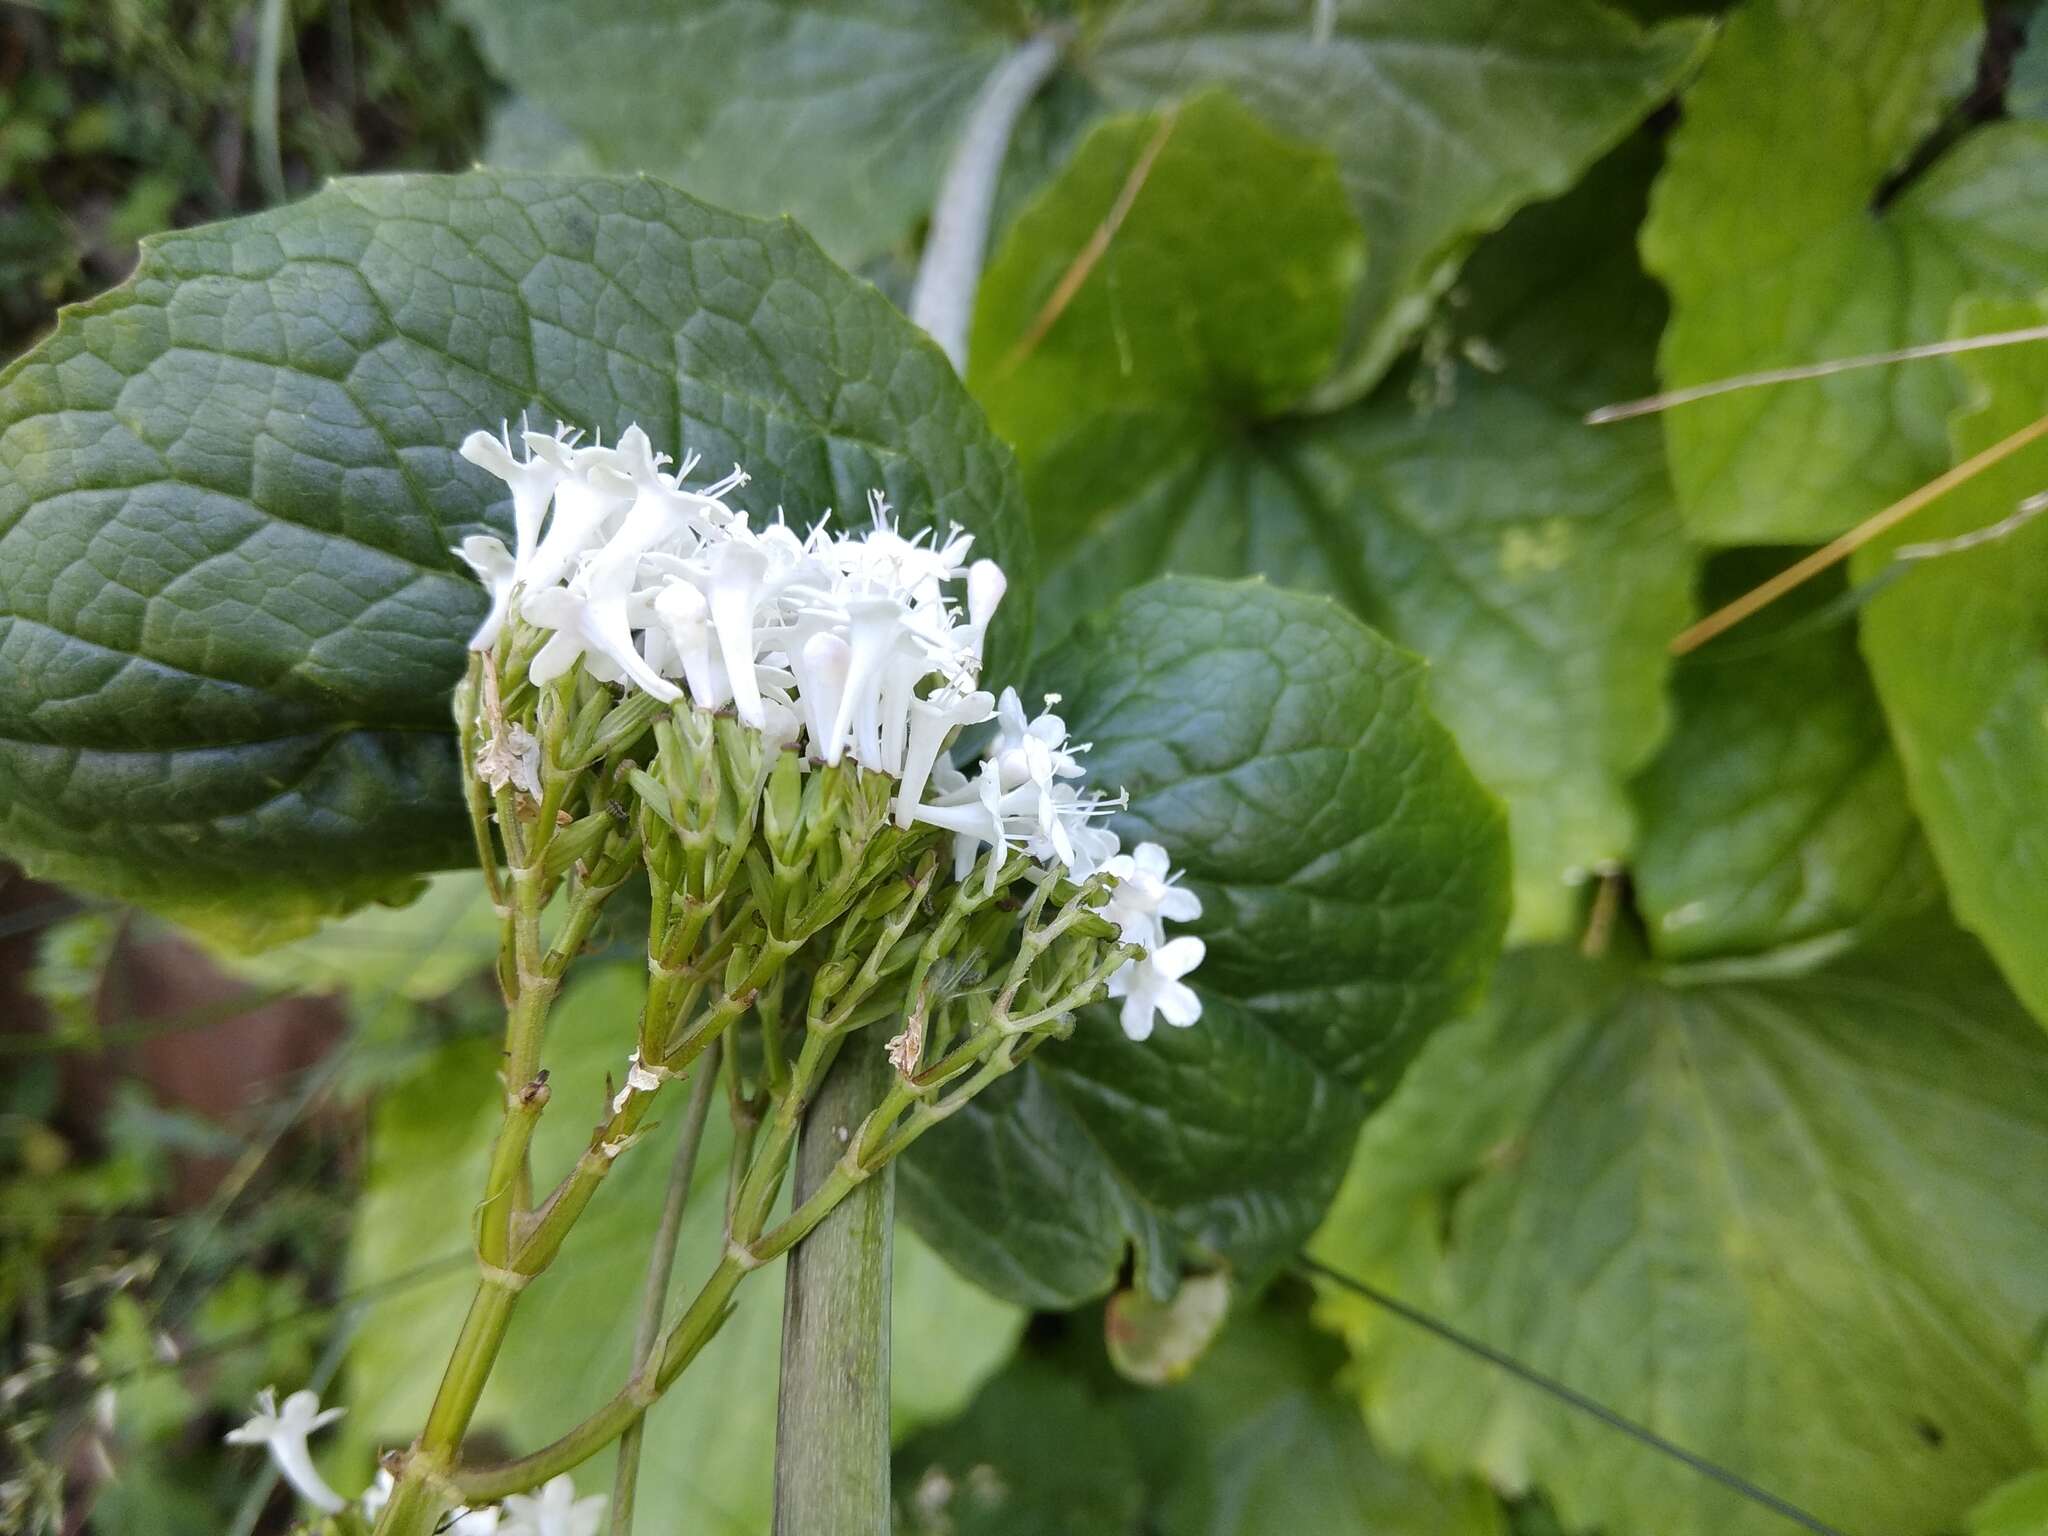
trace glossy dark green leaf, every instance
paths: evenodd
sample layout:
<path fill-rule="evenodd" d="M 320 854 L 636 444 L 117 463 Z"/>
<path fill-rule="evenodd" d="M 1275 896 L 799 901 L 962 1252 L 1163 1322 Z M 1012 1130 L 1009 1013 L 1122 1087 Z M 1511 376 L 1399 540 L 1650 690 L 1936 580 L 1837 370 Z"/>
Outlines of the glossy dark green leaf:
<path fill-rule="evenodd" d="M 794 227 L 726 215 L 649 180 L 478 174 L 343 181 L 290 208 L 152 240 L 131 283 L 67 313 L 55 335 L 0 376 L 0 847 L 39 873 L 206 921 L 233 917 L 275 935 L 408 885 L 413 873 L 468 861 L 446 702 L 483 594 L 446 551 L 462 535 L 510 521 L 501 486 L 454 454 L 466 432 L 529 412 L 614 433 L 636 419 L 662 444 L 749 466 L 755 504 L 804 521 L 882 487 L 912 522 L 953 521 L 973 529 L 1013 576 L 1006 646 L 1017 655 L 1028 618 L 1029 545 L 1008 460 L 940 354 L 873 290 L 846 276 Z"/>
<path fill-rule="evenodd" d="M 1128 1247 L 1136 1246 L 1143 1284 L 1163 1296 L 1184 1254 L 1257 1275 L 1290 1254 L 1321 1214 L 1367 1105 L 1389 1091 L 1422 1041 L 1481 984 L 1502 930 L 1506 856 L 1500 815 L 1427 709 L 1424 668 L 1326 600 L 1245 583 L 1164 580 L 1132 593 L 1042 661 L 1037 676 L 1064 694 L 1062 708 L 1100 783 L 1128 787 L 1131 807 L 1115 824 L 1125 840 L 1163 843 L 1203 900 L 1205 1014 L 1197 1026 L 1130 1043 L 1106 1010 L 1088 1013 L 1073 1036 L 924 1140 L 900 1181 L 906 1213 L 940 1252 L 997 1293 L 1038 1306 L 1069 1304 L 1109 1290 Z"/>
<path fill-rule="evenodd" d="M 1921 516 L 1858 557 L 1857 579 L 1874 581 L 1907 545 L 1942 553 L 1909 562 L 1864 608 L 1863 645 L 1905 767 L 1906 781 L 1962 921 L 1980 936 L 2039 1019 L 2048 1022 L 2048 826 L 2043 811 L 2048 778 L 2048 518 L 2020 519 L 2018 504 L 2048 488 L 2048 448 L 2037 443 L 1928 508 Z M 1962 365 L 1972 396 L 1951 427 L 1957 455 L 1974 454 L 2048 412 L 2048 350 L 2037 344 L 1977 353 Z M 2043 324 L 2040 305 L 1964 305 L 1957 318 L 1971 331 Z M 2003 524 L 2003 535 L 1971 540 Z"/>
<path fill-rule="evenodd" d="M 1773 610 L 1778 629 L 1759 635 L 1743 631 L 1681 664 L 1674 680 L 1676 724 L 1660 755 L 1636 784 L 1643 838 L 1631 865 L 1637 900 L 1658 953 L 1675 958 L 1751 953 L 1887 922 L 1942 901 L 1940 882 L 1911 806 L 1882 712 L 1856 646 L 1855 618 L 1839 580 L 1812 583 L 1801 600 Z M 1711 567 L 1705 594 L 1711 607 L 1750 589 L 1789 562 L 1785 551 L 1725 557 Z"/>
<path fill-rule="evenodd" d="M 1953 1531 L 1983 1493 L 2032 1461 L 2022 1384 L 2048 1305 L 2048 1043 L 1966 936 L 1936 928 L 1899 931 L 1804 975 L 1726 965 L 1666 977 L 1561 952 L 1529 951 L 1503 962 L 1488 1009 L 1440 1033 L 1362 1138 L 1351 1178 L 1317 1241 L 1317 1254 L 1804 1508 L 1839 1531 Z M 1354 1341 L 1372 1430 L 1390 1450 L 1545 1492 L 1570 1530 L 1656 1531 L 1662 1536 L 1779 1536 L 1781 1517 L 1366 1304 L 1332 1290 L 1323 1309 Z"/>
<path fill-rule="evenodd" d="M 973 330 L 969 382 L 999 432 L 1027 458 L 1083 421 L 1110 411 L 1156 410 L 1195 418 L 1260 419 L 1290 406 L 1318 382 L 1334 363 L 1347 312 L 1365 265 L 1365 240 L 1348 207 L 1335 160 L 1326 152 L 1279 138 L 1225 94 L 1210 92 L 1166 112 L 1110 119 L 1091 132 L 1057 180 L 1019 216 L 984 278 Z M 1113 223 L 1114 231 L 1098 252 L 1101 229 Z"/>
<path fill-rule="evenodd" d="M 1994 123 L 1968 133 L 1895 192 L 1891 186 L 1952 102 L 1971 87 L 1983 17 L 1977 0 L 1752 0 L 1736 12 L 1685 103 L 1642 242 L 1647 262 L 1672 293 L 1675 314 L 1660 357 L 1667 388 L 1941 340 L 1953 305 L 1970 292 L 2030 297 L 2048 282 L 2048 124 Z M 1945 417 L 1954 393 L 1942 364 L 1925 362 L 1739 392 L 1676 409 L 1665 417 L 1672 470 L 1688 525 L 1698 538 L 1717 543 L 1811 542 L 1838 532 L 1946 467 Z"/>
<path fill-rule="evenodd" d="M 466 1254 L 469 1220 L 500 1118 L 496 1041 L 474 1040 L 442 1049 L 377 1106 L 371 1129 L 368 1172 L 350 1262 L 350 1286 L 377 1295 L 347 1364 L 348 1434 L 362 1465 L 372 1447 L 405 1444 L 422 1424 L 476 1280 Z M 601 1405 L 625 1379 L 645 1257 L 662 1204 L 686 1088 L 672 1086 L 673 1106 L 619 1161 L 553 1267 L 524 1293 L 500 1362 L 478 1410 L 477 1427 L 522 1450 L 534 1449 Z M 737 1312 L 650 1415 L 640 1503 L 672 1526 L 715 1536 L 756 1536 L 769 1524 L 783 1272 L 779 1265 L 751 1277 L 736 1295 Z M 1013 1348 L 1023 1317 L 964 1283 L 909 1234 L 898 1234 L 895 1270 L 896 1348 L 890 1390 L 899 1433 L 957 1412 Z M 554 1011 L 545 1058 L 555 1095 L 534 1139 L 535 1179 L 551 1184 L 586 1146 L 591 1117 L 623 1070 L 644 983 L 640 966 L 617 964 L 579 973 Z M 708 1123 L 683 1221 L 669 1315 L 676 1316 L 721 1250 L 731 1131 L 716 1106 Z M 586 1494 L 610 1487 L 608 1455 L 575 1473 Z M 423 1264 L 448 1254 L 456 1260 L 444 1271 L 394 1287 Z"/>

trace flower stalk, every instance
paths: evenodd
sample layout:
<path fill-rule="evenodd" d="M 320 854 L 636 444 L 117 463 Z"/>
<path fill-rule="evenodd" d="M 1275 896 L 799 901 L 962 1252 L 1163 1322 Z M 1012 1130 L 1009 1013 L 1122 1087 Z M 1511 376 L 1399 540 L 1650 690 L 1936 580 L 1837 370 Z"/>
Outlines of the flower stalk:
<path fill-rule="evenodd" d="M 817 1221 L 790 1256 L 785 1292 L 775 1468 L 774 1529 L 778 1536 L 824 1531 L 881 1536 L 889 1529 L 890 1279 L 893 1218 L 893 1170 L 886 1166 L 855 1185 L 845 1183 L 843 1160 L 855 1133 L 887 1093 L 891 1070 L 883 1056 L 872 1052 L 841 1052 L 805 1117 L 797 1149 L 793 1198 L 801 1214 L 832 1184 Z"/>
<path fill-rule="evenodd" d="M 1123 802 L 1090 790 L 1063 721 L 977 689 L 982 642 L 1006 582 L 990 563 L 967 564 L 968 538 L 904 538 L 879 497 L 864 535 L 753 528 L 721 498 L 746 483 L 740 472 L 695 492 L 635 428 L 609 450 L 527 432 L 527 458 L 481 433 L 463 451 L 513 487 L 519 549 L 477 535 L 461 551 L 493 591 L 457 701 L 474 838 L 503 925 L 498 970 L 505 1001 L 504 1108 L 476 1212 L 477 1289 L 423 1430 L 392 1467 L 377 1536 L 425 1536 L 457 1505 L 476 1511 L 547 1485 L 558 1503 L 575 1495 L 558 1477 L 626 1435 L 611 1525 L 629 1530 L 640 1419 L 716 1335 L 749 1272 L 795 1252 L 786 1322 L 779 1530 L 887 1528 L 887 1299 L 892 1160 L 1041 1045 L 1074 1029 L 1076 1010 L 1113 994 L 1126 997 L 1125 1026 L 1191 1022 L 1198 1005 L 1177 978 L 1200 955 L 1159 925 L 1199 910 L 1144 847 L 1134 863 L 1102 821 Z M 495 1465 L 464 1463 L 464 1442 L 527 1285 L 553 1265 L 610 1172 L 654 1123 L 661 1094 L 688 1078 L 692 1103 L 649 1271 L 631 1372 L 607 1403 L 548 1447 Z M 647 889 L 646 993 L 601 1110 L 576 1160 L 540 1195 L 529 1163 L 535 1129 L 565 1092 L 546 1072 L 548 1018 L 571 964 L 590 946 L 613 894 L 640 879 Z M 722 1077 L 734 1135 L 722 1244 L 679 1318 L 659 1329 L 693 1149 Z M 970 776 L 945 756 L 960 729 L 994 718 L 997 734 Z M 854 1350 L 858 1402 L 829 1386 Z M 1184 946 L 1172 975 L 1150 969 L 1153 949 Z M 793 1171 L 793 1209 L 771 1220 Z"/>

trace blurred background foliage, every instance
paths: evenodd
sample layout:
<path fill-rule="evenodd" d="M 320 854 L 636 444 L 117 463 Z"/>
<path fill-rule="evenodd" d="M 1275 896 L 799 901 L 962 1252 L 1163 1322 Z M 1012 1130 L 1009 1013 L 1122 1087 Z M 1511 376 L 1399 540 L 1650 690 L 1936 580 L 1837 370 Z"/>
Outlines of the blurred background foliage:
<path fill-rule="evenodd" d="M 273 120 L 285 195 L 299 195 L 331 175 L 362 169 L 458 169 L 475 160 L 492 87 L 465 30 L 444 6 L 407 0 L 295 0 L 276 9 L 280 31 L 273 112 L 259 83 L 266 5 L 222 0 L 15 0 L 0 9 L 0 360 L 22 349 L 47 325 L 56 305 L 99 291 L 127 276 L 139 239 L 157 230 L 215 219 L 282 200 L 263 149 Z"/>

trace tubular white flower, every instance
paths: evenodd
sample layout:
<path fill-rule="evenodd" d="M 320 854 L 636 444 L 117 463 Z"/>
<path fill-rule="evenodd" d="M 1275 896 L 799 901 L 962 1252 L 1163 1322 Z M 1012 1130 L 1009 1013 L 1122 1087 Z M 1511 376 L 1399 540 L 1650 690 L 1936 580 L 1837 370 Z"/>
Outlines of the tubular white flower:
<path fill-rule="evenodd" d="M 756 617 L 764 599 L 770 595 L 768 577 L 772 562 L 769 550 L 756 542 L 735 538 L 719 542 L 709 550 L 707 608 L 740 719 L 758 728 L 763 722 L 761 699 L 753 673 Z"/>
<path fill-rule="evenodd" d="M 635 491 L 632 480 L 612 466 L 613 451 L 600 448 L 576 449 L 560 439 L 540 439 L 529 433 L 527 441 L 539 453 L 539 442 L 551 443 L 568 472 L 556 488 L 552 516 L 531 559 L 523 564 L 521 582 L 531 594 L 557 583 L 583 555 L 599 544 L 606 526 L 629 505 Z"/>
<path fill-rule="evenodd" d="M 844 637 L 835 632 L 823 630 L 813 633 L 790 659 L 810 736 L 812 754 L 829 764 L 840 761 L 842 739 L 834 734 L 834 726 L 846 691 L 851 664 L 851 649 Z"/>
<path fill-rule="evenodd" d="M 561 461 L 534 453 L 530 446 L 525 461 L 514 457 L 507 426 L 503 424 L 497 437 L 481 430 L 466 437 L 459 450 L 464 458 L 504 481 L 513 493 L 515 542 L 513 554 L 521 566 L 530 561 L 538 544 L 545 512 L 565 471 Z"/>
<path fill-rule="evenodd" d="M 472 635 L 467 648 L 474 650 L 489 650 L 495 643 L 507 615 L 518 578 L 518 561 L 495 535 L 471 535 L 452 551 L 468 565 L 489 592 L 491 601 L 486 617 Z"/>
<path fill-rule="evenodd" d="M 974 563 L 967 572 L 969 642 L 976 662 L 983 657 L 986 633 L 994 614 L 1007 590 L 1007 576 L 994 561 L 984 559 Z"/>
<path fill-rule="evenodd" d="M 908 735 L 895 813 L 897 826 L 907 829 L 914 823 L 915 813 L 947 738 L 957 729 L 988 720 L 994 711 L 994 696 L 982 691 L 960 694 L 947 691 L 928 699 L 913 700 L 909 708 Z"/>
<path fill-rule="evenodd" d="M 328 1515 L 340 1511 L 345 1503 L 326 1483 L 312 1462 L 308 1441 L 309 1434 L 342 1416 L 343 1408 L 320 1409 L 318 1394 L 305 1388 L 289 1395 L 280 1409 L 274 1388 L 264 1388 L 258 1395 L 255 1412 L 247 1422 L 228 1432 L 224 1439 L 231 1444 L 264 1446 L 285 1479 L 305 1501 Z"/>
<path fill-rule="evenodd" d="M 600 1494 L 577 1499 L 572 1479 L 566 1474 L 551 1479 L 536 1494 L 508 1496 L 503 1503 L 504 1517 L 496 1536 L 596 1536 L 608 1499 Z"/>
<path fill-rule="evenodd" d="M 628 563 L 598 559 L 565 588 L 549 588 L 528 593 L 521 610 L 528 622 L 556 632 L 533 659 L 528 676 L 538 687 L 554 681 L 588 653 L 603 657 L 609 677 L 625 676 L 652 695 L 669 702 L 681 697 L 681 690 L 647 665 L 633 641 L 628 612 L 634 569 Z"/>

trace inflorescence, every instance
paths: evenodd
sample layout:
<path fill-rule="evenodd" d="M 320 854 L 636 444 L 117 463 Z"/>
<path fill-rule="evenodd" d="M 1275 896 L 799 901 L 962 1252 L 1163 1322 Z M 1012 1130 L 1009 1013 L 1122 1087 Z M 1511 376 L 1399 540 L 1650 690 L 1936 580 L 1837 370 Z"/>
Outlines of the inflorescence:
<path fill-rule="evenodd" d="M 683 484 L 698 464 L 694 454 L 673 469 L 636 424 L 611 447 L 582 443 L 579 431 L 521 432 L 522 458 L 509 434 L 472 433 L 462 455 L 507 483 L 513 495 L 515 548 L 488 534 L 468 537 L 456 551 L 490 591 L 491 606 L 470 647 L 488 651 L 514 618 L 549 634 L 527 669 L 537 687 L 580 665 L 595 680 L 736 717 L 777 749 L 800 749 L 807 764 L 853 763 L 896 781 L 892 813 L 899 828 L 925 824 L 953 834 L 955 878 L 964 881 L 985 848 L 1020 853 L 1083 882 L 1101 872 L 1116 882 L 1105 913 L 1144 954 L 1110 979 L 1127 1035 L 1146 1039 L 1157 1015 L 1184 1026 L 1200 1016 L 1200 999 L 1182 980 L 1204 957 L 1200 938 L 1166 938 L 1163 922 L 1198 918 L 1201 903 L 1170 876 L 1165 850 L 1145 843 L 1126 855 L 1106 821 L 1126 800 L 1086 788 L 1082 754 L 1051 705 L 1032 718 L 1010 688 L 998 698 L 980 687 L 984 642 L 1008 581 L 994 560 L 969 560 L 972 534 L 904 536 L 880 493 L 870 494 L 870 527 L 835 533 L 825 519 L 801 535 L 778 516 L 758 529 L 729 499 L 749 482 L 741 468 L 693 491 Z M 535 744 L 517 727 L 484 743 L 476 770 L 496 786 L 530 784 Z M 970 774 L 945 756 L 960 731 L 994 719 L 998 730 Z"/>

